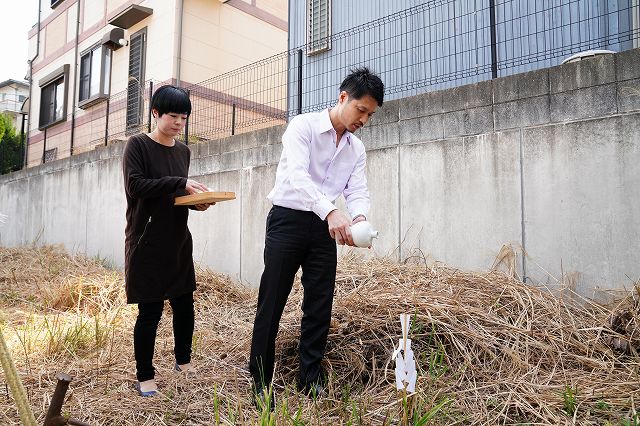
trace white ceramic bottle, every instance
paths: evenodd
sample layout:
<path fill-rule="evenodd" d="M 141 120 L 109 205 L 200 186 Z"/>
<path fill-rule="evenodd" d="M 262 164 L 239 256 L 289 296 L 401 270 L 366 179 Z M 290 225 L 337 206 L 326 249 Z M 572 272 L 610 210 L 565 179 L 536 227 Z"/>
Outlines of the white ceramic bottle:
<path fill-rule="evenodd" d="M 366 248 L 371 247 L 373 239 L 378 237 L 379 232 L 374 230 L 371 224 L 367 221 L 361 221 L 351 226 L 350 228 L 352 236 L 354 242 L 357 247 Z"/>

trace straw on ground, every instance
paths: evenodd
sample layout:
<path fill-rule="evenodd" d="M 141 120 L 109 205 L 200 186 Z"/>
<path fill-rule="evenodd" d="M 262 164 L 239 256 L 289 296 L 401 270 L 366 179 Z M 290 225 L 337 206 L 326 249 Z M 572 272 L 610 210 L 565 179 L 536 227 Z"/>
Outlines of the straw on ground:
<path fill-rule="evenodd" d="M 99 259 L 72 256 L 55 247 L 0 249 L 0 303 L 7 342 L 36 415 L 41 422 L 60 370 L 74 377 L 64 408 L 70 416 L 94 424 L 126 425 L 235 424 L 398 424 L 407 410 L 414 424 L 633 424 L 638 422 L 635 403 L 639 398 L 638 289 L 614 306 L 602 306 L 584 299 L 555 297 L 548 290 L 533 288 L 502 272 L 471 273 L 436 264 L 399 264 L 380 259 L 361 260 L 349 255 L 340 260 L 325 366 L 330 375 L 327 397 L 314 401 L 294 391 L 297 368 L 296 344 L 299 335 L 301 288 L 297 282 L 283 317 L 277 344 L 277 373 L 274 385 L 278 404 L 274 413 L 256 411 L 252 404 L 246 367 L 257 293 L 206 269 L 197 270 L 195 361 L 199 371 L 198 378 L 189 380 L 173 371 L 170 310 L 167 306 L 159 331 L 155 359 L 161 397 L 141 400 L 131 388 L 135 380 L 131 333 L 137 310 L 125 304 L 122 274 Z M 420 371 L 412 410 L 396 392 L 391 350 L 399 337 L 398 316 L 405 311 L 413 314 L 410 335 Z M 17 424 L 17 413 L 11 396 L 0 387 L 0 424 Z"/>

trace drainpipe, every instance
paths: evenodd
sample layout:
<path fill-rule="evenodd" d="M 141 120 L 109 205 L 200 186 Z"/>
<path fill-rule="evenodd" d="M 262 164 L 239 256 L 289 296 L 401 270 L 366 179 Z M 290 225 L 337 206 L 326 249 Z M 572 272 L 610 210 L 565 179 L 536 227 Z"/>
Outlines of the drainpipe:
<path fill-rule="evenodd" d="M 25 123 L 27 115 L 27 114 L 22 111 L 20 112 L 21 118 L 21 126 L 20 139 L 21 149 L 26 151 L 25 138 Z M 21 169 L 25 168 L 26 164 L 22 163 L 20 169 Z M 25 154 L 26 153 L 22 152 L 22 159 L 24 162 L 24 158 Z"/>
<path fill-rule="evenodd" d="M 76 108 L 77 82 L 79 82 L 78 75 L 78 57 L 79 41 L 79 37 L 81 2 L 80 0 L 77 0 L 77 8 L 76 27 L 75 44 L 74 65 L 73 84 L 72 107 L 71 127 L 70 140 L 70 156 L 73 156 L 74 146 L 75 126 Z"/>
<path fill-rule="evenodd" d="M 182 38 L 183 26 L 184 4 L 184 0 L 178 0 L 178 12 L 176 15 L 176 25 L 178 30 L 176 34 L 176 43 L 177 49 L 174 67 L 174 73 L 176 80 L 176 86 L 180 87 L 181 83 L 181 58 Z"/>
<path fill-rule="evenodd" d="M 32 119 L 32 115 L 31 106 L 33 104 L 32 100 L 33 80 L 32 74 L 33 72 L 33 61 L 38 57 L 39 53 L 40 42 L 41 22 L 41 16 L 42 0 L 39 0 L 38 5 L 37 37 L 36 52 L 33 58 L 29 62 L 29 101 L 28 116 L 27 137 L 24 151 L 23 164 L 23 168 L 27 167 L 28 152 L 29 134 L 29 130 L 31 123 Z"/>

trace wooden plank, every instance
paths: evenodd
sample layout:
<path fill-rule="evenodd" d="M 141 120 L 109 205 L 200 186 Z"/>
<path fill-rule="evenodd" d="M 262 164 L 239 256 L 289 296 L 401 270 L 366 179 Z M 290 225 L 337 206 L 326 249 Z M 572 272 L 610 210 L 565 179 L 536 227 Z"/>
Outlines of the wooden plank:
<path fill-rule="evenodd" d="M 236 198 L 235 192 L 215 192 L 203 192 L 184 196 L 176 197 L 175 200 L 175 206 L 186 206 L 200 204 L 204 204 L 230 200 L 232 200 Z"/>

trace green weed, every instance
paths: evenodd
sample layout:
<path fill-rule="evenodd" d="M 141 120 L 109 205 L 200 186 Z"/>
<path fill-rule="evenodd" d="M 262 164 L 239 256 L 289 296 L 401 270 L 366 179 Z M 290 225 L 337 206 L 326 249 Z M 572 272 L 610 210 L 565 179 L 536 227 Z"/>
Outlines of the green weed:
<path fill-rule="evenodd" d="M 416 410 L 413 416 L 413 426 L 421 426 L 425 425 L 436 417 L 444 407 L 450 403 L 449 397 L 445 397 L 437 403 L 432 407 L 424 412 L 420 413 Z"/>
<path fill-rule="evenodd" d="M 620 422 L 621 426 L 640 426 L 640 414 L 634 414 L 632 418 L 630 419 L 624 419 Z"/>
<path fill-rule="evenodd" d="M 574 416 L 576 410 L 577 404 L 577 389 L 569 385 L 566 385 L 564 390 L 562 394 L 563 398 L 563 408 L 566 413 L 570 416 Z"/>

